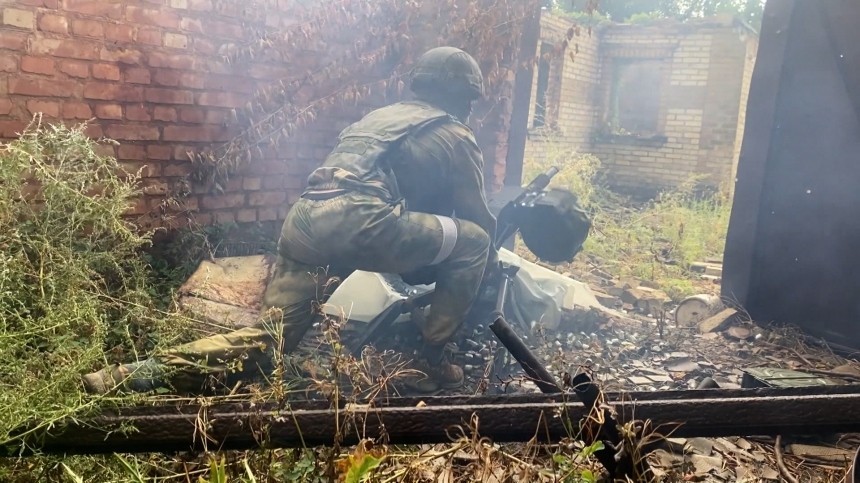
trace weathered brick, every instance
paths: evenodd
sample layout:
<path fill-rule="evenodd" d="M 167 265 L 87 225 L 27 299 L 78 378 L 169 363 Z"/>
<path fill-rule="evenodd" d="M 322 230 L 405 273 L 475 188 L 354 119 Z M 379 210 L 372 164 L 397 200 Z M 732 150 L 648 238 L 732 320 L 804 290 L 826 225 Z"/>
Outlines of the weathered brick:
<path fill-rule="evenodd" d="M 197 95 L 197 104 L 204 106 L 238 108 L 242 107 L 247 100 L 247 96 L 235 93 L 223 92 L 205 92 Z"/>
<path fill-rule="evenodd" d="M 28 33 L 6 29 L 2 29 L 0 32 L 0 48 L 22 51 L 26 46 L 28 37 Z"/>
<path fill-rule="evenodd" d="M 144 56 L 140 50 L 118 46 L 113 44 L 108 44 L 99 49 L 99 60 L 106 62 L 112 62 L 121 64 L 138 66 L 142 64 Z"/>
<path fill-rule="evenodd" d="M 212 10 L 213 6 L 212 4 L 212 0 L 188 0 L 188 8 L 192 10 L 204 11 L 208 11 Z"/>
<path fill-rule="evenodd" d="M 61 72 L 72 77 L 80 78 L 84 78 L 89 77 L 89 65 L 85 63 L 81 62 L 73 61 L 64 61 L 59 64 L 58 70 Z"/>
<path fill-rule="evenodd" d="M 153 116 L 154 120 L 159 121 L 174 122 L 178 120 L 177 112 L 175 108 L 164 106 L 155 106 L 154 109 Z"/>
<path fill-rule="evenodd" d="M 167 194 L 169 189 L 166 181 L 159 179 L 145 179 L 142 183 L 142 190 L 145 195 L 156 196 L 162 196 Z"/>
<path fill-rule="evenodd" d="M 213 223 L 218 224 L 227 224 L 236 222 L 235 211 L 229 210 L 225 210 L 221 211 L 217 211 L 212 213 L 213 219 Z"/>
<path fill-rule="evenodd" d="M 31 115 L 40 112 L 47 117 L 56 118 L 60 118 L 60 102 L 49 100 L 27 100 L 27 108 Z"/>
<path fill-rule="evenodd" d="M 137 84 L 151 84 L 151 74 L 149 70 L 144 68 L 130 67 L 124 70 L 125 78 L 125 82 Z"/>
<path fill-rule="evenodd" d="M 134 121 L 151 121 L 152 119 L 147 108 L 144 104 L 129 104 L 125 106 L 125 115 L 126 119 Z"/>
<path fill-rule="evenodd" d="M 166 160 L 172 159 L 172 154 L 173 150 L 171 146 L 157 145 L 148 145 L 147 148 L 147 157 L 151 159 Z"/>
<path fill-rule="evenodd" d="M 203 76 L 199 74 L 190 72 L 180 72 L 178 80 L 179 86 L 187 88 L 196 89 L 202 89 L 204 84 Z"/>
<path fill-rule="evenodd" d="M 167 47 L 178 49 L 186 49 L 188 46 L 188 37 L 184 35 L 169 32 L 165 32 L 163 40 L 163 45 Z"/>
<path fill-rule="evenodd" d="M 56 71 L 56 67 L 54 62 L 51 58 L 43 57 L 25 56 L 21 58 L 21 71 L 47 75 L 53 75 Z"/>
<path fill-rule="evenodd" d="M 64 7 L 67 10 L 80 13 L 87 15 L 101 17 L 106 17 L 114 19 L 119 19 L 122 14 L 123 3 L 103 0 L 65 0 Z"/>
<path fill-rule="evenodd" d="M 123 24 L 113 24 L 109 23 L 105 25 L 105 37 L 109 40 L 117 42 L 134 42 L 134 29 L 132 26 Z"/>
<path fill-rule="evenodd" d="M 31 79 L 18 77 L 8 79 L 9 93 L 34 96 L 57 97 L 72 97 L 76 86 L 76 82 L 65 80 L 37 79 Z"/>
<path fill-rule="evenodd" d="M 150 102 L 164 104 L 193 104 L 193 94 L 189 91 L 160 88 L 147 88 L 145 92 L 145 101 Z"/>
<path fill-rule="evenodd" d="M 212 40 L 200 37 L 197 37 L 192 40 L 193 50 L 200 54 L 210 56 L 214 55 L 218 52 L 219 48 L 219 44 Z"/>
<path fill-rule="evenodd" d="M 38 28 L 43 31 L 57 33 L 67 33 L 69 27 L 67 18 L 61 15 L 47 14 L 41 14 L 38 20 Z"/>
<path fill-rule="evenodd" d="M 99 82 L 91 82 L 86 85 L 83 92 L 84 98 L 90 99 L 103 100 L 134 102 L 143 102 L 143 89 L 139 87 L 130 86 L 122 84 L 111 84 Z"/>
<path fill-rule="evenodd" d="M 241 209 L 237 211 L 236 217 L 236 221 L 242 223 L 246 223 L 253 222 L 257 221 L 257 209 Z"/>
<path fill-rule="evenodd" d="M 217 195 L 209 195 L 201 196 L 200 201 L 200 205 L 203 209 L 212 210 L 218 210 L 228 208 L 236 208 L 244 206 L 245 202 L 245 195 L 242 193 L 229 193 L 231 194 Z"/>
<path fill-rule="evenodd" d="M 259 192 L 253 192 L 248 194 L 248 205 L 253 206 L 273 206 L 283 204 L 286 200 L 286 194 L 282 191 L 263 191 Z"/>
<path fill-rule="evenodd" d="M 26 122 L 17 120 L 0 120 L 0 138 L 13 138 L 17 137 L 26 128 L 27 124 Z"/>
<path fill-rule="evenodd" d="M 75 40 L 64 40 L 48 38 L 35 38 L 30 45 L 30 53 L 35 54 L 78 59 L 95 60 L 99 58 L 99 45 L 94 43 L 77 39 Z"/>
<path fill-rule="evenodd" d="M 179 117 L 181 121 L 189 123 L 201 123 L 205 122 L 206 114 L 205 110 L 201 108 L 197 107 L 184 107 L 179 110 Z"/>
<path fill-rule="evenodd" d="M 138 29 L 136 37 L 136 41 L 143 44 L 159 46 L 162 45 L 162 34 L 161 30 L 157 28 L 146 27 L 142 27 Z"/>
<path fill-rule="evenodd" d="M 76 35 L 97 38 L 101 38 L 105 36 L 104 23 L 96 20 L 76 19 L 72 21 L 72 32 Z"/>
<path fill-rule="evenodd" d="M 231 119 L 230 111 L 223 109 L 208 109 L 206 115 L 205 123 L 210 124 L 220 124 L 225 125 L 229 123 Z"/>
<path fill-rule="evenodd" d="M 257 177 L 245 177 L 242 181 L 242 189 L 248 191 L 256 191 L 261 189 L 262 182 L 261 178 Z"/>
<path fill-rule="evenodd" d="M 35 15 L 33 11 L 10 8 L 4 8 L 2 12 L 3 16 L 3 23 L 9 26 L 27 29 L 33 29 L 35 22 Z"/>
<path fill-rule="evenodd" d="M 258 209 L 258 221 L 274 221 L 278 219 L 278 212 L 277 208 L 271 207 L 262 207 Z"/>
<path fill-rule="evenodd" d="M 63 104 L 63 117 L 67 119 L 89 119 L 93 117 L 93 113 L 88 103 L 68 101 Z"/>
<path fill-rule="evenodd" d="M 0 98 L 0 115 L 9 115 L 13 107 L 13 103 L 7 98 Z"/>
<path fill-rule="evenodd" d="M 181 30 L 193 33 L 201 34 L 205 33 L 203 25 L 203 21 L 197 18 L 183 17 L 180 22 L 180 26 Z"/>
<path fill-rule="evenodd" d="M 146 8 L 133 5 L 126 6 L 126 19 L 133 23 L 145 24 L 174 29 L 179 28 L 179 23 L 180 19 L 179 15 L 175 12 L 163 9 L 150 8 Z"/>
<path fill-rule="evenodd" d="M 145 146 L 125 143 L 120 145 L 117 150 L 117 159 L 122 160 L 144 160 L 146 156 L 146 151 Z"/>
<path fill-rule="evenodd" d="M 94 78 L 105 80 L 120 80 L 120 71 L 118 66 L 110 64 L 94 64 L 92 67 L 92 74 Z"/>
<path fill-rule="evenodd" d="M 230 136 L 226 129 L 214 126 L 165 126 L 164 130 L 163 141 L 170 141 L 199 142 L 221 142 L 229 140 Z"/>
<path fill-rule="evenodd" d="M 153 79 L 153 83 L 157 85 L 166 86 L 176 86 L 180 85 L 180 80 L 182 72 L 176 70 L 162 69 L 156 69 Z"/>
<path fill-rule="evenodd" d="M 122 109 L 121 105 L 112 103 L 110 104 L 97 104 L 95 107 L 95 113 L 97 118 L 104 119 L 108 119 L 121 120 L 123 116 Z"/>
<path fill-rule="evenodd" d="M 17 56 L 9 53 L 0 52 L 0 72 L 18 72 L 18 61 Z"/>
<path fill-rule="evenodd" d="M 178 177 L 185 176 L 189 170 L 189 163 L 169 163 L 164 165 L 163 172 L 163 176 Z"/>
<path fill-rule="evenodd" d="M 113 125 L 105 127 L 105 134 L 110 138 L 117 140 L 146 141 L 153 141 L 159 139 L 159 131 L 157 127 L 151 126 L 145 124 L 131 125 Z"/>
<path fill-rule="evenodd" d="M 153 52 L 149 54 L 148 62 L 150 66 L 155 67 L 189 70 L 195 70 L 197 67 L 199 62 L 197 58 L 193 56 L 182 54 L 169 54 L 158 52 Z"/>

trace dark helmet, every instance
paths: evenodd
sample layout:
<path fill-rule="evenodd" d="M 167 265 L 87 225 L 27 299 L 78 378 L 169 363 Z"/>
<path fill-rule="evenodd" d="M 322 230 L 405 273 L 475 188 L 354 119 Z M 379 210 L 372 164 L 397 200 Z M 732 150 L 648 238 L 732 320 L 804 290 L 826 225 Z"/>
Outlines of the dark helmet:
<path fill-rule="evenodd" d="M 411 73 L 411 90 L 417 94 L 445 94 L 470 100 L 477 99 L 483 95 L 483 76 L 477 62 L 472 56 L 460 49 L 453 47 L 437 47 L 425 52 L 417 61 Z"/>

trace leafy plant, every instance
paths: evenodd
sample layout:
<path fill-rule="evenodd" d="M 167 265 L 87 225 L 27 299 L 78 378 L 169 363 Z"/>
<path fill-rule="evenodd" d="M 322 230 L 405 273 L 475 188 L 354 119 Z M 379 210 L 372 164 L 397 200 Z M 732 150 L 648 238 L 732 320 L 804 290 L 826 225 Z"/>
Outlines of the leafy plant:
<path fill-rule="evenodd" d="M 18 140 L 0 146 L 0 368 L 0 442 L 21 441 L 62 418 L 94 408 L 97 401 L 82 399 L 79 375 L 116 360 L 131 360 L 178 335 L 179 320 L 154 308 L 147 268 L 139 254 L 150 242 L 149 234 L 140 232 L 125 216 L 139 194 L 137 174 L 125 172 L 114 158 L 100 154 L 100 145 L 86 136 L 83 126 L 44 125 L 38 115 Z M 36 421 L 41 422 L 23 433 L 15 429 Z"/>

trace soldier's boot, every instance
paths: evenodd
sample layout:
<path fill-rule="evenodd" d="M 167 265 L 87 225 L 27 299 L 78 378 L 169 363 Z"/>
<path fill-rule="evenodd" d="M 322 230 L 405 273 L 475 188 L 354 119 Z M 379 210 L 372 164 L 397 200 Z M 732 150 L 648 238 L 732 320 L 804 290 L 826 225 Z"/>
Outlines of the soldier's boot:
<path fill-rule="evenodd" d="M 82 382 L 87 393 L 94 394 L 105 394 L 116 389 L 134 392 L 149 392 L 166 386 L 163 380 L 164 373 L 159 363 L 154 358 L 149 360 L 127 364 L 117 364 L 105 369 L 81 376 Z"/>
<path fill-rule="evenodd" d="M 417 392 L 426 393 L 432 393 L 444 389 L 455 389 L 463 386 L 465 381 L 463 368 L 451 362 L 450 357 L 450 344 L 439 346 L 425 345 L 421 355 L 422 357 L 416 364 L 416 369 L 423 373 L 407 377 L 406 385 Z"/>

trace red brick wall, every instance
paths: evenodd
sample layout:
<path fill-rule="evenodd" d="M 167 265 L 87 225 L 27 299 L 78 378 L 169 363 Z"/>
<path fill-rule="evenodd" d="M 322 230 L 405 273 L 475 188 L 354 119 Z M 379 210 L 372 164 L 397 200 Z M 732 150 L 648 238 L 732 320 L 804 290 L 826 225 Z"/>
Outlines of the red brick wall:
<path fill-rule="evenodd" d="M 340 130 L 383 101 L 371 98 L 361 105 L 339 108 L 335 118 L 321 119 L 297 133 L 283 147 L 263 150 L 216 194 L 207 186 L 193 186 L 181 206 L 164 204 L 172 193 L 185 190 L 182 181 L 192 168 L 186 153 L 227 141 L 237 134 L 241 126 L 232 120 L 231 109 L 244 107 L 258 89 L 297 73 L 313 70 L 325 62 L 326 55 L 302 52 L 292 64 L 252 62 L 240 65 L 224 62 L 223 55 L 228 48 L 253 38 L 253 32 L 265 27 L 278 28 L 290 23 L 289 11 L 276 15 L 244 11 L 244 2 L 237 0 L 21 0 L 0 2 L 0 138 L 10 138 L 22 130 L 34 113 L 41 112 L 47 119 L 78 122 L 92 118 L 91 135 L 104 135 L 119 141 L 120 146 L 105 149 L 131 169 L 143 168 L 144 194 L 133 211 L 142 225 L 183 225 L 191 214 L 199 223 L 270 221 L 280 220 L 301 191 L 309 172 L 324 159 Z M 493 146 L 483 146 L 486 152 L 495 152 Z"/>

